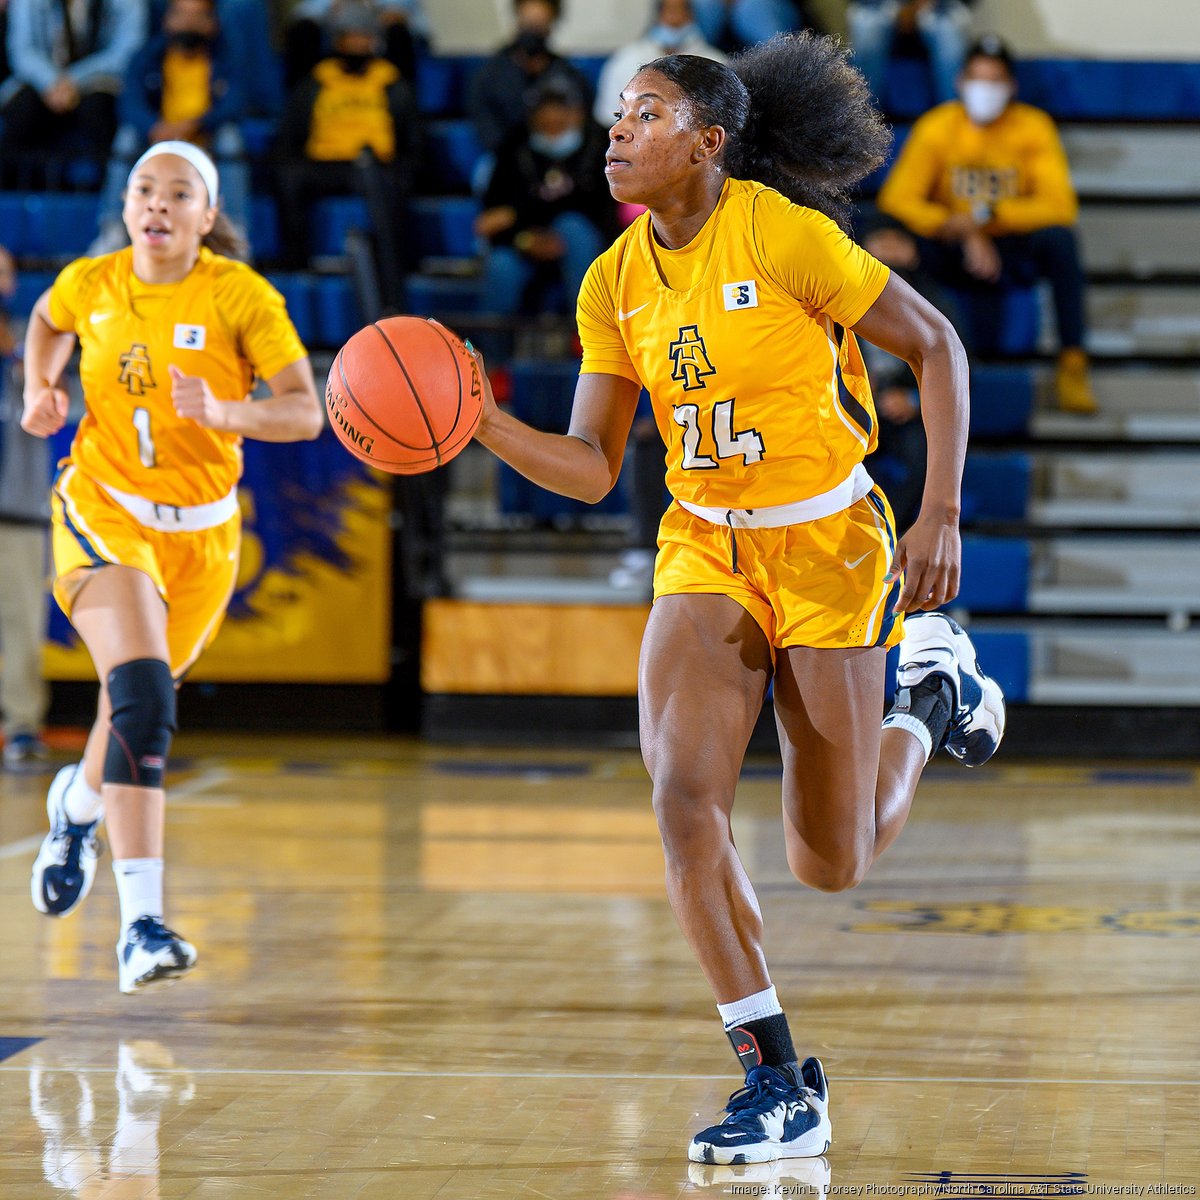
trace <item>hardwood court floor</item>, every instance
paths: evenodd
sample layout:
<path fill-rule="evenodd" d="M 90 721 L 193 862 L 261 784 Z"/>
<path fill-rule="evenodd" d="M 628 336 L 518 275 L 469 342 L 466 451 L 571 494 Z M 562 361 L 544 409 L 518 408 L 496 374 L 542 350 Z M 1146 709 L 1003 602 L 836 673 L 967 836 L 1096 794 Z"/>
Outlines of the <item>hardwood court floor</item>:
<path fill-rule="evenodd" d="M 836 896 L 807 893 L 789 881 L 780 840 L 777 775 L 769 763 L 750 766 L 739 799 L 735 835 L 762 898 L 773 972 L 803 1051 L 821 1054 L 831 1075 L 834 1144 L 825 1162 L 758 1168 L 690 1168 L 684 1153 L 691 1132 L 714 1119 L 735 1084 L 735 1064 L 700 976 L 666 906 L 647 782 L 634 753 L 453 750 L 394 740 L 281 740 L 181 738 L 169 817 L 169 921 L 199 946 L 201 964 L 190 978 L 160 993 L 121 997 L 114 982 L 115 897 L 107 854 L 85 909 L 63 922 L 31 910 L 27 871 L 43 827 L 44 778 L 0 777 L 0 1197 L 385 1200 L 800 1195 L 900 1195 L 1194 1194 L 1200 1177 L 1200 774 L 1194 766 L 1028 766 L 1006 761 L 972 774 L 948 761 L 926 775 L 909 828 L 858 890 Z"/>

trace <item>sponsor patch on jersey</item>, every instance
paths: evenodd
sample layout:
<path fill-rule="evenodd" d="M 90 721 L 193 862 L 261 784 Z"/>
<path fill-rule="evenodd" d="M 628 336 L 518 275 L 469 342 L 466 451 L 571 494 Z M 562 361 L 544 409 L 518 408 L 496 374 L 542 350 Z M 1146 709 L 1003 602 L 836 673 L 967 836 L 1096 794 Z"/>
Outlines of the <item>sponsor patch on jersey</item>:
<path fill-rule="evenodd" d="M 732 311 L 759 307 L 755 280 L 747 280 L 722 285 L 723 298 L 725 310 Z"/>
<path fill-rule="evenodd" d="M 174 339 L 173 344 L 175 348 L 195 350 L 204 350 L 206 340 L 206 327 L 201 325 L 195 325 L 175 324 L 174 329 Z"/>

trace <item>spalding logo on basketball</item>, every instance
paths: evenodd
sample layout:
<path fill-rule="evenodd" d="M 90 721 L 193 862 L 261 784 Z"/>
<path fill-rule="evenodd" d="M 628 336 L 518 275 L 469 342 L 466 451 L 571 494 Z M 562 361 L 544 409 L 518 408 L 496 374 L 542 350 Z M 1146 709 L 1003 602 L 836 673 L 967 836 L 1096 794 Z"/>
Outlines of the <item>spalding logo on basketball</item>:
<path fill-rule="evenodd" d="M 355 333 L 336 355 L 326 382 L 325 403 L 334 432 L 349 451 L 365 463 L 394 474 L 414 474 L 429 471 L 450 461 L 471 439 L 482 415 L 483 391 L 478 362 L 454 333 L 434 320 L 399 315 L 381 320 Z"/>

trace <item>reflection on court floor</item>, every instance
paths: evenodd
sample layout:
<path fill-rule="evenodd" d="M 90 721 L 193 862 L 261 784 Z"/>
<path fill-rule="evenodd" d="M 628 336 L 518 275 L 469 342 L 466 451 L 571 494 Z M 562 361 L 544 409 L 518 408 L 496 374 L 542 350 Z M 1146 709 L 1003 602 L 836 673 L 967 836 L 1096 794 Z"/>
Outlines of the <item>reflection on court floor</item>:
<path fill-rule="evenodd" d="M 780 829 L 778 764 L 749 763 L 734 816 L 734 837 L 761 896 L 773 974 L 804 1052 L 820 1054 L 830 1073 L 834 1144 L 825 1159 L 728 1169 L 687 1163 L 690 1133 L 716 1119 L 738 1077 L 710 997 L 664 899 L 661 853 L 644 768 L 632 752 L 450 750 L 389 739 L 182 738 L 168 821 L 170 922 L 199 947 L 194 975 L 161 993 L 121 997 L 115 983 L 116 902 L 106 854 L 96 888 L 78 915 L 52 922 L 31 910 L 27 874 L 44 818 L 42 777 L 0 776 L 0 1194 L 4 1198 L 424 1200 L 441 1197 L 667 1200 L 682 1196 L 974 1195 L 1074 1195 L 1116 1186 L 1193 1185 L 1200 1176 L 1195 980 L 1200 969 L 1200 778 L 1192 764 L 1030 766 L 1013 762 L 976 773 L 937 766 L 922 785 L 911 825 L 858 890 L 834 896 L 805 892 L 788 876 Z"/>

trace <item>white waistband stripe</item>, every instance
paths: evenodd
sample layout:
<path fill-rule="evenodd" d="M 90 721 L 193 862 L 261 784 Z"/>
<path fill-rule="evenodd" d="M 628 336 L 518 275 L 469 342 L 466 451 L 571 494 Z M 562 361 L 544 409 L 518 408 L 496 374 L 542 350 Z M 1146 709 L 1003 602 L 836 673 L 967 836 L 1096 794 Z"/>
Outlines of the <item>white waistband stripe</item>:
<path fill-rule="evenodd" d="M 874 486 L 874 482 L 862 463 L 856 465 L 849 476 L 833 488 L 816 496 L 789 504 L 752 509 L 729 509 L 708 507 L 681 500 L 676 501 L 687 511 L 709 522 L 734 528 L 774 528 L 814 521 L 845 510 L 868 494 Z"/>
<path fill-rule="evenodd" d="M 239 506 L 236 488 L 219 500 L 201 505 L 181 506 L 158 503 L 137 495 L 126 493 L 105 484 L 100 484 L 106 493 L 145 527 L 164 532 L 194 532 L 216 527 L 225 523 L 238 513 Z"/>

